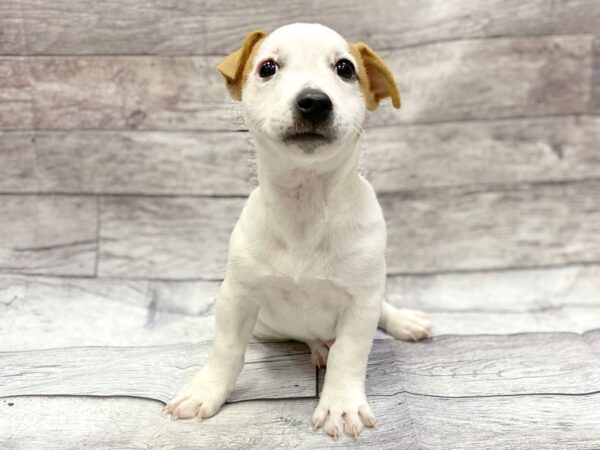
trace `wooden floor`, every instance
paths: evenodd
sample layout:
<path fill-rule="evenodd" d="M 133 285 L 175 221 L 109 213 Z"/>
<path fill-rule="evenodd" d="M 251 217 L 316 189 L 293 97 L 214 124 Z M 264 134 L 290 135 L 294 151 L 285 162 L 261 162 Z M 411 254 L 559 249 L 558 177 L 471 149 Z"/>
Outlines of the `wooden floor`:
<path fill-rule="evenodd" d="M 396 277 L 389 278 L 388 297 L 395 304 L 429 311 L 435 320 L 434 337 L 416 344 L 393 341 L 380 333 L 372 348 L 366 389 L 379 423 L 379 430 L 365 430 L 356 442 L 346 436 L 336 443 L 321 432 L 309 432 L 309 421 L 324 374 L 311 366 L 306 346 L 296 343 L 251 343 L 242 375 L 231 399 L 218 415 L 200 424 L 193 421 L 171 421 L 161 414 L 162 403 L 204 362 L 213 330 L 213 306 L 218 282 L 152 281 L 0 275 L 0 449 L 130 448 L 344 448 L 517 448 L 600 449 L 600 266 L 586 265 L 544 269 Z"/>

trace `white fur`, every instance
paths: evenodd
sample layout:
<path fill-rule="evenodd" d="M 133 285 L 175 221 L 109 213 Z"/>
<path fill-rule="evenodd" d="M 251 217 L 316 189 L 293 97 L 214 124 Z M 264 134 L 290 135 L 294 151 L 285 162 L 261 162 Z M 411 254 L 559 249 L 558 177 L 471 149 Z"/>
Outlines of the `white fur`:
<path fill-rule="evenodd" d="M 365 425 L 372 426 L 376 423 L 366 399 L 364 385 L 368 355 L 378 323 L 397 338 L 417 340 L 427 335 L 431 323 L 423 313 L 397 309 L 383 303 L 386 273 L 385 259 L 386 229 L 381 209 L 371 186 L 357 171 L 360 138 L 366 110 L 358 82 L 340 79 L 333 68 L 337 60 L 344 57 L 357 65 L 344 39 L 332 30 L 316 24 L 293 24 L 275 30 L 261 44 L 243 91 L 243 108 L 246 122 L 258 145 L 257 157 L 259 186 L 251 194 L 231 237 L 227 270 L 217 303 L 214 348 L 204 368 L 165 406 L 173 418 L 208 417 L 216 413 L 232 391 L 244 361 L 244 353 L 251 334 L 263 339 L 293 339 L 307 342 L 313 354 L 313 362 L 320 366 L 328 364 L 324 387 L 313 417 L 313 427 L 322 426 L 334 437 L 345 432 L 356 436 Z M 294 98 L 306 87 L 318 88 L 330 96 L 333 104 L 333 141 L 310 152 L 282 141 L 284 133 L 292 124 Z M 259 63 L 271 57 L 281 65 L 278 73 L 266 82 L 257 75 Z"/>

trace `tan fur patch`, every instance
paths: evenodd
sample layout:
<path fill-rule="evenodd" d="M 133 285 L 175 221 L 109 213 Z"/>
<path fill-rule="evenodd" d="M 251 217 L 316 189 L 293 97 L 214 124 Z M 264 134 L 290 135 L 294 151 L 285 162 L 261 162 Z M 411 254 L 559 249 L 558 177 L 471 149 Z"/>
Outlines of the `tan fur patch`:
<path fill-rule="evenodd" d="M 245 38 L 240 48 L 230 54 L 221 61 L 217 68 L 225 79 L 232 98 L 239 101 L 242 97 L 242 93 L 243 85 L 247 79 L 252 66 L 252 62 L 259 44 L 267 35 L 264 31 L 251 31 Z"/>
<path fill-rule="evenodd" d="M 359 84 L 364 97 L 368 110 L 373 110 L 377 108 L 381 100 L 391 96 L 392 103 L 395 108 L 400 108 L 401 104 L 399 91 L 391 71 L 380 56 L 365 44 L 361 42 L 353 43 L 347 42 L 351 52 L 358 64 L 358 74 Z"/>

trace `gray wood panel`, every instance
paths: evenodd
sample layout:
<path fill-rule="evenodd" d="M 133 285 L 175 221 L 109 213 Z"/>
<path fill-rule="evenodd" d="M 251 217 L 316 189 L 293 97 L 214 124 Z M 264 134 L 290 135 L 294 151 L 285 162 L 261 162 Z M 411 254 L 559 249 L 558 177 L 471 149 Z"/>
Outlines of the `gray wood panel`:
<path fill-rule="evenodd" d="M 249 156 L 248 134 L 235 132 L 176 133 L 166 132 L 99 131 L 89 132 L 10 132 L 0 133 L 0 188 L 6 192 L 128 193 L 149 194 L 194 194 L 209 195 L 248 194 L 251 189 L 251 160 Z"/>
<path fill-rule="evenodd" d="M 590 100 L 592 38 L 587 36 L 533 38 L 504 38 L 485 40 L 447 42 L 422 47 L 382 52 L 396 75 L 404 100 L 401 112 L 387 106 L 370 115 L 369 124 L 390 124 L 476 119 L 487 119 L 587 112 Z M 30 82 L 23 87 L 30 90 L 34 107 L 34 127 L 44 129 L 111 129 L 236 130 L 243 126 L 239 106 L 229 100 L 221 78 L 215 69 L 219 57 L 150 57 L 146 56 L 66 57 L 57 56 L 45 58 L 0 58 L 0 63 L 8 67 L 4 70 L 13 71 L 26 63 Z M 13 117 L 31 114 L 31 103 L 9 102 L 7 115 Z M 32 123 L 8 119 L 0 123 L 3 129 L 29 129 Z"/>
<path fill-rule="evenodd" d="M 182 384 L 189 379 L 201 368 L 208 356 L 212 342 L 199 342 L 147 347 L 72 347 L 22 352 L 0 352 L 0 397 L 20 395 L 82 395 L 105 396 L 133 396 L 168 401 Z M 310 361 L 308 346 L 298 343 L 251 343 L 246 354 L 246 362 L 230 401 L 303 397 L 315 396 L 315 370 Z"/>
<path fill-rule="evenodd" d="M 0 131 L 0 192 L 4 193 L 21 192 L 39 192 L 36 176 L 36 155 L 33 146 L 33 134 L 28 132 L 8 133 Z"/>
<path fill-rule="evenodd" d="M 35 127 L 43 129 L 161 129 L 174 130 L 178 129 L 235 130 L 239 128 L 236 119 L 237 109 L 229 98 L 221 77 L 215 69 L 219 59 L 214 57 L 108 57 L 59 57 L 26 59 L 30 71 L 31 87 L 35 108 Z M 12 60 L 21 63 L 21 59 Z"/>
<path fill-rule="evenodd" d="M 6 192 L 48 192 L 195 195 L 247 195 L 254 184 L 251 180 L 255 164 L 250 154 L 256 146 L 248 133 L 228 132 L 63 131 L 0 132 L 0 190 Z M 597 144 L 600 140 L 600 118 L 588 116 L 569 116 L 544 118 L 514 119 L 485 122 L 469 122 L 372 128 L 366 131 L 363 145 L 363 170 L 378 192 L 465 185 L 576 180 L 596 177 L 600 172 L 600 159 Z"/>
<path fill-rule="evenodd" d="M 18 275 L 1 275 L 0 280 L 0 307 L 2 311 L 0 323 L 0 351 L 21 351 L 74 346 L 142 346 L 163 345 L 187 342 L 212 341 L 214 334 L 214 306 L 220 282 L 163 281 L 22 276 Z M 583 273 L 574 273 L 571 268 L 535 271 L 535 275 L 525 270 L 507 273 L 461 274 L 421 277 L 391 277 L 388 282 L 388 299 L 397 306 L 426 310 L 431 314 L 434 325 L 431 335 L 505 334 L 527 332 L 583 332 L 600 328 L 600 288 L 597 268 L 581 268 Z M 378 332 L 378 338 L 391 338 L 383 332 Z"/>
<path fill-rule="evenodd" d="M 600 391 L 600 357 L 581 335 L 570 333 L 525 333 L 512 335 L 441 336 L 417 343 L 412 343 L 383 339 L 375 340 L 370 354 L 366 385 L 367 395 L 382 396 L 400 392 L 423 395 L 449 397 L 468 397 L 544 394 L 588 394 Z M 319 374 L 321 388 L 324 373 L 323 369 Z"/>
<path fill-rule="evenodd" d="M 594 330 L 588 332 L 584 334 L 584 338 L 598 356 L 600 356 L 600 330 Z"/>
<path fill-rule="evenodd" d="M 384 339 L 374 340 L 367 376 L 367 394 L 384 396 L 403 391 L 416 394 L 453 397 L 470 396 L 545 394 L 584 394 L 600 391 L 600 357 L 585 338 L 574 333 L 527 333 L 510 335 L 439 336 L 417 344 Z M 21 395 L 120 395 L 145 397 L 166 401 L 173 393 L 173 389 L 190 376 L 203 364 L 211 345 L 210 341 L 194 344 L 177 344 L 154 347 L 77 347 L 0 353 L 2 362 L 0 396 Z M 246 368 L 233 400 L 256 398 L 278 398 L 288 396 L 313 396 L 314 368 L 310 363 L 307 346 L 299 343 L 251 343 L 246 356 Z"/>
<path fill-rule="evenodd" d="M 585 306 L 573 306 L 550 310 L 529 312 L 475 312 L 471 311 L 449 312 L 434 312 L 430 313 L 433 323 L 433 336 L 452 335 L 499 334 L 511 334 L 531 332 L 566 332 L 583 333 L 589 330 L 600 329 L 600 300 L 595 305 Z M 600 293 L 596 297 L 600 298 Z"/>
<path fill-rule="evenodd" d="M 100 276 L 117 276 L 161 278 L 195 278 L 222 279 L 227 258 L 229 237 L 235 223 L 241 212 L 245 200 L 237 198 L 147 198 L 118 197 L 101 199 L 102 225 L 100 235 L 99 272 Z"/>
<path fill-rule="evenodd" d="M 581 396 L 527 396 L 479 398 L 437 398 L 409 395 L 404 396 L 412 417 L 419 448 L 430 449 L 438 448 L 451 449 L 541 449 L 595 449 L 600 447 L 600 394 Z"/>
<path fill-rule="evenodd" d="M 36 273 L 70 275 L 94 275 L 95 269 L 97 238 L 97 202 L 95 198 L 71 196 L 36 196 L 30 195 L 22 196 L 0 195 L 0 272 Z"/>
<path fill-rule="evenodd" d="M 29 73 L 27 63 L 24 59 L 18 58 L 0 58 L 0 129 L 28 129 L 33 127 L 35 123 L 34 118 L 33 95 L 29 79 Z"/>
<path fill-rule="evenodd" d="M 243 402 L 225 406 L 219 414 L 201 424 L 191 421 L 171 421 L 160 413 L 160 403 L 151 400 L 128 398 L 43 397 L 18 397 L 0 400 L 0 409 L 11 413 L 0 414 L 0 444 L 10 449 L 27 449 L 41 447 L 52 449 L 77 448 L 258 448 L 330 448 L 332 444 L 322 432 L 312 433 L 307 429 L 316 400 L 265 401 Z M 379 426 L 377 430 L 365 430 L 355 443 L 343 436 L 335 448 L 455 448 L 488 449 L 493 441 L 494 448 L 528 449 L 532 448 L 563 449 L 592 449 L 600 446 L 599 395 L 471 398 L 435 398 L 400 394 L 389 397 L 371 397 L 370 402 L 376 414 Z"/>
<path fill-rule="evenodd" d="M 226 3 L 211 1 L 194 2 L 189 0 L 172 4 L 148 4 L 142 0 L 132 0 L 118 8 L 106 1 L 87 3 L 65 0 L 48 4 L 42 0 L 10 1 L 6 9 L 10 14 L 4 25 L 16 35 L 24 27 L 28 38 L 27 46 L 23 39 L 11 38 L 3 53 L 64 54 L 203 54 L 226 53 L 237 47 L 247 32 L 256 28 L 270 30 L 290 22 L 319 22 L 332 27 L 352 40 L 363 40 L 377 48 L 395 48 L 441 40 L 497 36 L 524 36 L 546 34 L 595 33 L 600 27 L 600 8 L 594 0 L 559 1 L 529 0 L 525 3 L 515 0 L 494 0 L 483 3 L 464 0 L 449 3 L 439 0 L 414 2 L 378 0 L 368 2 L 336 0 L 327 3 L 326 8 L 321 2 L 296 0 L 284 3 L 262 0 L 249 4 L 240 0 Z M 14 11 L 23 8 L 19 15 Z"/>
<path fill-rule="evenodd" d="M 593 59 L 593 67 L 592 90 L 592 101 L 590 110 L 596 114 L 600 114 L 600 37 L 596 37 L 594 41 L 593 48 L 594 52 Z"/>
<path fill-rule="evenodd" d="M 513 184 L 523 182 L 538 182 L 572 180 L 596 177 L 600 174 L 600 154 L 598 147 L 600 140 L 600 118 L 585 117 L 564 117 L 513 119 L 485 122 L 467 122 L 396 127 L 384 127 L 369 129 L 365 132 L 363 163 L 368 177 L 378 192 L 392 192 L 400 190 L 415 190 L 427 187 L 441 187 L 483 184 Z"/>
<path fill-rule="evenodd" d="M 417 448 L 411 416 L 406 404 L 399 398 L 373 398 L 370 402 L 378 421 L 378 430 L 365 429 L 356 441 L 344 435 L 336 443 L 321 430 L 313 434 L 309 428 L 311 415 L 317 404 L 317 399 L 242 402 L 225 406 L 217 415 L 198 424 L 195 420 L 185 421 L 172 421 L 160 413 L 162 405 L 154 401 L 130 398 L 19 397 L 0 400 L 0 411 L 11 414 L 0 414 L 0 447 L 27 450 L 40 447 L 51 449 L 106 448 L 215 449 L 219 448 L 236 449 L 308 448 L 313 449 L 339 448 L 368 449 Z M 588 422 L 584 421 L 578 429 L 584 429 Z M 47 414 L 53 410 L 57 414 Z"/>
<path fill-rule="evenodd" d="M 388 273 L 393 274 L 524 267 L 598 261 L 600 245 L 600 181 L 560 184 L 520 185 L 508 188 L 458 188 L 404 193 L 380 196 L 388 226 Z M 105 276 L 164 278 L 221 278 L 225 267 L 229 234 L 240 214 L 245 199 L 238 198 L 171 198 L 108 197 L 102 200 L 101 216 L 100 275 Z"/>
<path fill-rule="evenodd" d="M 468 41 L 454 41 L 420 47 L 414 47 L 399 51 L 384 51 L 380 54 L 387 60 L 399 86 L 403 101 L 401 111 L 388 107 L 379 109 L 369 117 L 369 124 L 390 124 L 475 119 L 486 119 L 558 114 L 583 113 L 588 111 L 590 97 L 592 38 L 588 36 L 563 37 L 536 38 L 503 38 Z"/>
<path fill-rule="evenodd" d="M 212 341 L 214 334 L 214 305 L 220 282 L 172 282 L 85 278 L 69 278 L 31 277 L 5 275 L 0 277 L 0 351 L 20 351 L 73 346 L 154 346 L 187 342 Z"/>
<path fill-rule="evenodd" d="M 392 304 L 406 308 L 423 309 L 431 312 L 450 313 L 512 313 L 520 312 L 533 313 L 560 311 L 569 307 L 595 307 L 600 305 L 600 267 L 596 265 L 586 265 L 555 268 L 442 274 L 432 275 L 418 275 L 392 276 L 387 278 L 387 298 Z"/>
<path fill-rule="evenodd" d="M 388 273 L 428 273 L 453 270 L 470 270 L 547 265 L 598 261 L 600 244 L 600 185 L 597 181 L 575 183 L 534 185 L 519 185 L 509 188 L 495 190 L 459 188 L 379 196 L 389 228 L 387 252 Z"/>
<path fill-rule="evenodd" d="M 26 21 L 23 17 L 20 0 L 3 0 L 0 4 L 0 54 L 12 54 L 26 51 L 25 38 L 24 30 Z"/>

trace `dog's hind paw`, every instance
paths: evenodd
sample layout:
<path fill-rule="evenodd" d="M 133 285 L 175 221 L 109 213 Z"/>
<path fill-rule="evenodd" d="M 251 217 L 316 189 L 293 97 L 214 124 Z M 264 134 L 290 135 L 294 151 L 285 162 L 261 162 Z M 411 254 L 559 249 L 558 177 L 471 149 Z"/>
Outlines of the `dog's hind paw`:
<path fill-rule="evenodd" d="M 330 347 L 333 345 L 334 341 L 309 340 L 305 342 L 309 347 L 311 351 L 311 361 L 314 365 L 320 369 L 326 366 Z"/>
<path fill-rule="evenodd" d="M 420 311 L 408 309 L 400 309 L 392 308 L 387 314 L 385 325 L 385 331 L 395 338 L 400 340 L 416 342 L 429 336 L 432 326 L 432 322 L 428 315 Z"/>

